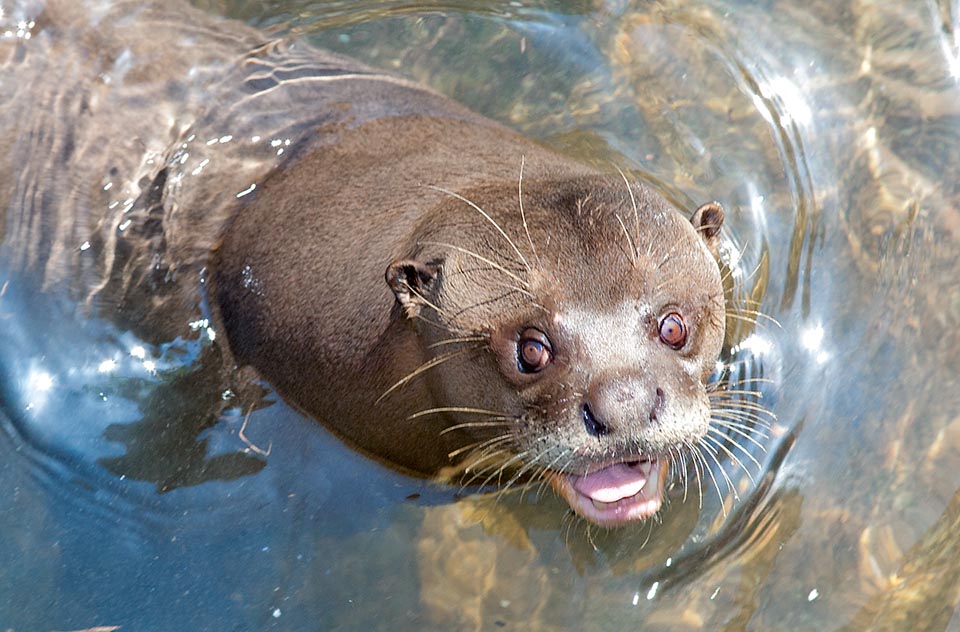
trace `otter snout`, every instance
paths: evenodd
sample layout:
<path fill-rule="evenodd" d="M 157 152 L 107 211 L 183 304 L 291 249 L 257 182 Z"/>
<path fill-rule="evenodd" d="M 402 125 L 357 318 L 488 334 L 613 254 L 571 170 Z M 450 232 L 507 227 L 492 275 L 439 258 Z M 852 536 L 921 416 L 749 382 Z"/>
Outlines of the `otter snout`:
<path fill-rule="evenodd" d="M 584 426 L 588 435 L 598 438 L 610 435 L 634 434 L 644 427 L 658 422 L 664 411 L 666 403 L 666 393 L 661 387 L 641 378 L 619 377 L 611 379 L 596 381 L 589 390 L 581 408 Z"/>

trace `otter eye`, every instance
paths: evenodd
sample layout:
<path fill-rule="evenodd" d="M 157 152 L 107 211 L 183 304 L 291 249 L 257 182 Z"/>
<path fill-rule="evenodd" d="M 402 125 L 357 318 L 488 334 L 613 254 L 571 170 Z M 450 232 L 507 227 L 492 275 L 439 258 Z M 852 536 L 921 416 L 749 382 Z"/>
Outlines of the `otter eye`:
<path fill-rule="evenodd" d="M 659 325 L 659 337 L 662 342 L 672 348 L 677 349 L 681 348 L 685 344 L 687 337 L 687 329 L 682 317 L 678 312 L 671 312 L 662 318 Z"/>
<path fill-rule="evenodd" d="M 551 363 L 553 356 L 550 344 L 545 335 L 538 330 L 530 328 L 523 331 L 518 342 L 517 353 L 518 368 L 523 373 L 535 373 L 540 371 Z"/>

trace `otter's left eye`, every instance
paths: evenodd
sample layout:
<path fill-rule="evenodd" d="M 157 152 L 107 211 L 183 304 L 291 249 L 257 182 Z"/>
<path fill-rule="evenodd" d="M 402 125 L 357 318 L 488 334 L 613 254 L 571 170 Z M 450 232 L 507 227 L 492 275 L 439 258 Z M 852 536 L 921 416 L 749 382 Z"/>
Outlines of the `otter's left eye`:
<path fill-rule="evenodd" d="M 687 337 L 687 328 L 681 315 L 676 312 L 670 312 L 661 319 L 659 326 L 659 337 L 662 342 L 674 349 L 679 349 L 685 344 Z"/>
<path fill-rule="evenodd" d="M 522 334 L 518 342 L 517 355 L 518 367 L 522 373 L 535 373 L 540 371 L 550 364 L 553 357 L 549 342 L 543 333 L 535 329 L 527 329 Z"/>

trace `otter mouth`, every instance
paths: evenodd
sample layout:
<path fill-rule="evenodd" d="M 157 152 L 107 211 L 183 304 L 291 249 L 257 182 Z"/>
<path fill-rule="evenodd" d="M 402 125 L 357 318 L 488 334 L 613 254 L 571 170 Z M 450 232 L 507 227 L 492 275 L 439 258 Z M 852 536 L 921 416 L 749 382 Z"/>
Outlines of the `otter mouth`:
<path fill-rule="evenodd" d="M 666 458 L 639 457 L 607 465 L 582 475 L 554 472 L 550 481 L 577 514 L 601 526 L 616 526 L 648 518 L 657 512 L 662 504 L 668 462 Z"/>

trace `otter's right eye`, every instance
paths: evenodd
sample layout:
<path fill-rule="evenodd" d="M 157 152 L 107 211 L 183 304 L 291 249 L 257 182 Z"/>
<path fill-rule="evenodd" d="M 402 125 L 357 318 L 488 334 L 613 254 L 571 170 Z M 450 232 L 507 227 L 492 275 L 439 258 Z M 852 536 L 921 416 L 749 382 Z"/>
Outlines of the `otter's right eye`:
<path fill-rule="evenodd" d="M 661 341 L 668 346 L 674 349 L 680 349 L 686 343 L 687 335 L 687 327 L 683 319 L 682 315 L 676 312 L 671 312 L 662 318 L 659 325 L 659 336 Z"/>
<path fill-rule="evenodd" d="M 517 355 L 518 368 L 523 373 L 535 373 L 540 371 L 551 363 L 553 356 L 549 341 L 543 333 L 538 330 L 530 328 L 523 331 L 518 342 Z"/>

